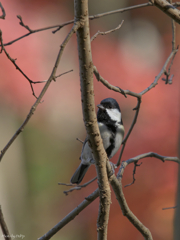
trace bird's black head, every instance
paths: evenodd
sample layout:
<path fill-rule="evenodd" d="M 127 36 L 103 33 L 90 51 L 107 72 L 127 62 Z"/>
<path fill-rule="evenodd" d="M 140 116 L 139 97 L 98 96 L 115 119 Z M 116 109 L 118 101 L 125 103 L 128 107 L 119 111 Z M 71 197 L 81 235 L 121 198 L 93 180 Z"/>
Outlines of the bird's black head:
<path fill-rule="evenodd" d="M 122 122 L 121 117 L 121 113 L 119 105 L 115 99 L 111 98 L 107 98 L 103 100 L 102 100 L 100 104 L 98 105 L 97 105 L 99 109 L 98 108 L 97 116 L 98 122 L 108 122 L 106 123 L 115 122 Z"/>

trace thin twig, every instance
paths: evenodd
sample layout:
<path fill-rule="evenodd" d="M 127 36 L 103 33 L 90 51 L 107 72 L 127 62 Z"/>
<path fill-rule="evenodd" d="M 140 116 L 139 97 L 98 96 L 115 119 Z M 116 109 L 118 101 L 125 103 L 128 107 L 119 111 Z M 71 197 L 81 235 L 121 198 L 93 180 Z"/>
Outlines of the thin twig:
<path fill-rule="evenodd" d="M 149 157 L 153 157 L 158 159 L 162 161 L 162 162 L 169 161 L 175 162 L 179 164 L 180 164 L 180 159 L 176 157 L 171 157 L 163 156 L 153 152 L 150 152 L 148 153 L 141 154 L 135 157 L 134 157 L 122 162 L 117 176 L 120 178 L 122 178 L 124 171 L 127 166 L 128 165 L 132 163 L 133 163 L 137 162 L 136 163 L 141 159 L 147 158 Z"/>
<path fill-rule="evenodd" d="M 1 49 L 1 53 L 3 50 L 8 59 L 12 62 L 15 67 L 28 81 L 30 85 L 32 92 L 33 96 L 35 96 L 37 98 L 34 91 L 33 86 L 33 84 L 41 83 L 48 82 L 46 81 L 32 81 L 21 69 L 16 63 L 16 59 L 11 58 L 7 51 L 6 50 L 3 43 L 2 32 L 0 29 L 0 37 Z"/>
<path fill-rule="evenodd" d="M 75 190 L 80 190 L 85 187 L 92 183 L 93 182 L 98 178 L 96 177 L 94 178 L 82 185 L 73 184 L 59 183 L 57 184 L 59 185 L 70 186 L 74 186 L 74 187 L 68 190 L 62 192 L 66 195 L 69 195 L 67 194 Z"/>
<path fill-rule="evenodd" d="M 87 197 L 73 210 L 57 224 L 49 231 L 37 240 L 47 240 L 51 238 L 53 236 L 61 229 L 67 224 L 71 221 L 82 211 L 89 205 L 97 198 L 98 198 L 99 194 L 99 189 L 96 189 L 94 192 Z"/>
<path fill-rule="evenodd" d="M 135 179 L 136 181 L 135 176 L 136 172 L 136 168 L 142 164 L 142 161 L 139 165 L 137 162 L 134 162 L 133 176 L 133 181 L 131 183 L 124 186 L 125 187 L 131 186 L 133 183 L 134 185 Z"/>
<path fill-rule="evenodd" d="M 162 69 L 158 75 L 156 76 L 154 81 L 151 85 L 141 92 L 139 93 L 142 95 L 144 95 L 146 93 L 158 84 L 158 81 L 161 77 L 166 71 L 167 66 L 172 58 L 174 58 L 174 57 L 176 54 L 178 50 L 178 48 L 176 49 L 175 50 L 171 52 L 164 65 Z"/>
<path fill-rule="evenodd" d="M 111 11 L 103 13 L 98 14 L 91 16 L 89 16 L 89 19 L 92 20 L 102 17 L 107 16 L 112 14 L 121 13 L 131 10 L 138 9 L 136 8 L 141 8 L 145 7 L 152 6 L 152 3 L 148 2 L 149 3 L 145 3 L 141 4 L 128 7 L 124 8 Z"/>
<path fill-rule="evenodd" d="M 22 36 L 15 39 L 11 41 L 4 44 L 4 46 L 7 46 L 12 44 L 34 33 L 35 33 L 48 30 L 56 28 L 59 28 L 60 29 L 67 25 L 74 23 L 74 20 L 69 20 L 71 21 L 68 21 L 62 24 L 58 25 L 56 25 L 48 27 L 38 29 L 34 30 L 31 29 L 31 32 L 28 33 L 23 35 Z"/>
<path fill-rule="evenodd" d="M 56 76 L 55 75 L 55 79 L 62 76 L 63 75 L 64 75 L 73 71 L 73 69 L 70 70 Z"/>
<path fill-rule="evenodd" d="M 128 131 L 128 132 L 125 137 L 122 143 L 122 147 L 120 153 L 117 164 L 115 165 L 118 166 L 120 165 L 120 163 L 124 149 L 126 145 L 126 143 L 136 123 L 138 116 L 140 108 L 141 100 L 141 98 L 137 98 L 137 105 L 133 110 L 137 111 L 135 113 L 135 115 L 129 130 Z"/>
<path fill-rule="evenodd" d="M 75 139 L 83 144 L 85 142 L 81 140 L 82 139 L 77 138 Z"/>
<path fill-rule="evenodd" d="M 0 19 L 5 19 L 6 15 L 5 9 L 4 8 L 1 3 L 0 1 L 0 8 L 2 11 L 2 16 L 1 14 Z"/>
<path fill-rule="evenodd" d="M 5 222 L 1 207 L 1 204 L 0 206 L 0 224 L 4 238 L 6 240 L 11 240 L 11 236 L 10 236 L 8 228 L 6 222 Z"/>
<path fill-rule="evenodd" d="M 101 32 L 99 31 L 91 38 L 91 42 L 99 35 L 105 35 L 113 32 L 121 28 L 122 25 L 124 21 L 123 19 L 122 22 L 118 25 L 119 26 L 115 28 L 105 32 Z"/>
<path fill-rule="evenodd" d="M 60 47 L 60 49 L 57 56 L 56 61 L 51 74 L 48 80 L 45 85 L 36 101 L 31 108 L 26 118 L 23 123 L 15 133 L 6 145 L 1 152 L 0 157 L 0 161 L 8 149 L 17 137 L 23 130 L 26 125 L 27 124 L 34 113 L 37 107 L 41 101 L 49 86 L 52 81 L 53 80 L 54 80 L 57 69 L 61 58 L 65 47 L 68 42 L 73 34 L 76 32 L 80 25 L 79 22 L 76 22 L 69 33 L 68 34 L 63 42 Z"/>
<path fill-rule="evenodd" d="M 172 207 L 162 208 L 162 210 L 166 210 L 173 209 L 177 208 L 179 206 L 174 206 Z"/>
<path fill-rule="evenodd" d="M 30 29 L 29 26 L 25 25 L 23 21 L 21 16 L 19 15 L 17 15 L 17 17 L 20 21 L 19 24 L 29 31 L 31 33 L 33 33 L 33 30 Z"/>

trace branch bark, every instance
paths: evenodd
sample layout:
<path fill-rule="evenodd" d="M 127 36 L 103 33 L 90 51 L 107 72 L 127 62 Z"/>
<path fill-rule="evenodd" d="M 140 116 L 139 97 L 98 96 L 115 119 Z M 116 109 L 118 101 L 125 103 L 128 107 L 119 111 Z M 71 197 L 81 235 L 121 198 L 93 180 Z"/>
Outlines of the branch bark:
<path fill-rule="evenodd" d="M 175 7 L 165 0 L 151 0 L 152 3 L 162 11 L 177 22 L 178 23 L 180 24 L 180 11 Z"/>
<path fill-rule="evenodd" d="M 75 0 L 75 21 L 81 21 L 81 27 L 77 31 L 77 38 L 80 69 L 81 95 L 82 106 L 83 112 L 84 121 L 86 129 L 88 135 L 89 143 L 92 149 L 96 167 L 100 196 L 99 211 L 97 223 L 98 240 L 107 240 L 107 228 L 109 217 L 109 212 L 110 208 L 111 198 L 110 188 L 108 180 L 106 166 L 107 156 L 103 146 L 97 122 L 97 119 L 95 111 L 94 95 L 93 76 L 93 65 L 91 51 L 91 47 L 89 27 L 88 4 L 88 0 L 80 1 L 82 0 Z"/>

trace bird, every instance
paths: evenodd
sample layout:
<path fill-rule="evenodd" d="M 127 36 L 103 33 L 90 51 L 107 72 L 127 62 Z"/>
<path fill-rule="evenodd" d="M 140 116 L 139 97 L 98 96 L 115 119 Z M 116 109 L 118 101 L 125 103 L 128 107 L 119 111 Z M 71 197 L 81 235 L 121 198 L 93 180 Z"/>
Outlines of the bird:
<path fill-rule="evenodd" d="M 104 148 L 106 152 L 108 158 L 111 159 L 117 152 L 120 147 L 123 140 L 125 130 L 123 124 L 120 107 L 116 100 L 112 98 L 107 98 L 103 100 L 97 105 L 98 109 L 97 114 L 97 120 Z M 95 162 L 92 151 L 90 147 L 88 142 L 88 138 L 86 138 L 83 144 L 83 145 L 80 158 L 81 162 L 79 166 L 73 175 L 70 181 L 73 184 L 80 184 L 84 177 L 91 164 L 95 164 Z"/>

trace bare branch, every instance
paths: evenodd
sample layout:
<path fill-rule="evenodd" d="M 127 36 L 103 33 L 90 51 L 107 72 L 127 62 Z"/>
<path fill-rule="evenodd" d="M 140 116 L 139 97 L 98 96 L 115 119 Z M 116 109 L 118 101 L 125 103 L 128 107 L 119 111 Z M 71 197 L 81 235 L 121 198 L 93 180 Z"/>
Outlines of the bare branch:
<path fill-rule="evenodd" d="M 17 15 L 17 17 L 20 21 L 20 23 L 19 24 L 29 31 L 31 33 L 33 33 L 33 30 L 30 29 L 29 26 L 25 25 L 23 21 L 21 16 L 19 15 Z"/>
<path fill-rule="evenodd" d="M 114 174 L 109 180 L 114 191 L 116 196 L 116 198 L 121 208 L 123 215 L 127 217 L 128 219 L 136 228 L 144 237 L 147 240 L 151 240 L 153 239 L 151 233 L 148 228 L 146 228 L 132 212 L 129 208 L 123 193 L 122 186 L 121 178 L 116 178 Z"/>
<path fill-rule="evenodd" d="M 142 95 L 143 95 L 154 87 L 158 84 L 158 81 L 161 77 L 166 71 L 166 68 L 171 59 L 174 58 L 174 57 L 178 50 L 178 48 L 176 49 L 170 53 L 169 57 L 167 59 L 162 69 L 158 75 L 156 76 L 154 81 L 151 85 L 141 92 L 139 93 Z"/>
<path fill-rule="evenodd" d="M 0 38 L 1 48 L 1 52 L 4 51 L 4 52 L 7 57 L 13 64 L 18 71 L 29 81 L 31 87 L 32 93 L 36 98 L 37 98 L 34 91 L 32 84 L 43 83 L 48 81 L 32 81 L 20 68 L 16 63 L 16 59 L 11 58 L 9 54 L 7 52 L 4 46 L 2 36 L 2 32 L 0 29 Z"/>
<path fill-rule="evenodd" d="M 58 184 L 58 185 L 73 186 L 74 186 L 74 187 L 68 190 L 62 192 L 66 195 L 68 195 L 68 193 L 73 191 L 76 190 L 80 190 L 85 187 L 92 183 L 93 182 L 98 178 L 96 177 L 94 178 L 82 185 L 73 184 L 59 183 Z"/>
<path fill-rule="evenodd" d="M 147 6 L 152 6 L 152 4 L 153 3 L 149 2 L 147 3 L 136 5 L 133 6 L 120 9 L 107 12 L 99 14 L 93 15 L 94 16 L 89 16 L 89 19 L 92 20 L 102 17 L 107 16 L 113 14 L 126 12 L 125 11 L 133 10 L 138 8 L 149 7 Z"/>
<path fill-rule="evenodd" d="M 65 47 L 68 42 L 73 34 L 76 32 L 80 25 L 80 23 L 78 22 L 76 22 L 69 33 L 66 37 L 62 44 L 61 43 L 60 49 L 57 56 L 56 61 L 51 74 L 48 80 L 45 85 L 36 101 L 31 108 L 25 120 L 18 130 L 15 133 L 6 145 L 1 152 L 0 157 L 0 161 L 8 149 L 14 141 L 23 130 L 26 125 L 27 124 L 34 113 L 37 107 L 41 101 L 48 88 L 52 81 L 53 80 L 55 79 L 55 76 L 59 63 Z"/>
<path fill-rule="evenodd" d="M 145 153 L 137 156 L 133 158 L 131 158 L 127 160 L 122 162 L 120 168 L 119 172 L 118 173 L 118 178 L 122 178 L 124 171 L 127 166 L 128 165 L 132 163 L 136 163 L 141 159 L 147 158 L 149 157 L 153 157 L 158 159 L 162 161 L 162 162 L 169 161 L 175 162 L 179 164 L 180 164 L 180 159 L 176 157 L 171 157 L 163 156 L 153 152 L 148 152 L 150 153 Z"/>
<path fill-rule="evenodd" d="M 73 69 L 70 70 L 58 75 L 59 76 L 55 76 L 55 79 L 62 76 L 63 75 L 64 75 L 73 71 Z"/>
<path fill-rule="evenodd" d="M 177 208 L 179 206 L 174 206 L 172 207 L 162 208 L 162 210 L 166 210 L 173 209 Z"/>
<path fill-rule="evenodd" d="M 137 162 L 134 162 L 133 176 L 133 181 L 131 183 L 124 186 L 125 187 L 131 186 L 133 183 L 134 185 L 135 179 L 136 181 L 135 177 L 136 171 L 136 167 L 140 166 L 142 163 L 142 161 L 139 165 Z"/>
<path fill-rule="evenodd" d="M 47 240 L 51 238 L 53 236 L 61 229 L 71 221 L 82 211 L 90 204 L 99 196 L 99 189 L 96 189 L 94 192 L 87 197 L 73 210 L 57 224 L 49 231 L 43 236 L 38 239 L 39 240 Z"/>
<path fill-rule="evenodd" d="M 7 46 L 12 44 L 34 33 L 35 33 L 48 30 L 56 28 L 59 28 L 59 30 L 65 26 L 70 24 L 74 23 L 74 20 L 69 20 L 71 21 L 68 21 L 62 24 L 58 25 L 56 25 L 48 27 L 38 29 L 34 30 L 33 30 L 28 27 L 30 29 L 29 33 L 25 34 L 20 37 L 13 40 L 4 44 L 4 46 Z"/>
<path fill-rule="evenodd" d="M 140 108 L 141 100 L 141 98 L 137 98 L 137 106 L 132 110 L 136 110 L 135 115 L 129 130 L 127 134 L 126 135 L 126 136 L 123 141 L 122 144 L 121 152 L 120 153 L 117 164 L 115 165 L 118 166 L 120 165 L 121 158 L 126 144 L 126 143 L 134 127 L 134 126 L 136 123 Z"/>
<path fill-rule="evenodd" d="M 1 207 L 1 204 L 0 207 L 0 224 L 4 238 L 6 240 L 11 240 L 11 236 L 10 236 L 8 228 L 4 219 Z"/>
<path fill-rule="evenodd" d="M 77 138 L 75 139 L 83 144 L 85 142 L 81 140 L 82 139 Z"/>
<path fill-rule="evenodd" d="M 5 19 L 6 15 L 5 9 L 4 8 L 1 3 L 0 1 L 0 8 L 2 11 L 2 16 L 1 14 L 0 19 Z"/>
<path fill-rule="evenodd" d="M 124 90 L 116 86 L 111 85 L 110 83 L 101 76 L 100 75 L 96 67 L 94 65 L 93 70 L 95 75 L 98 81 L 99 81 L 109 89 L 120 93 L 126 97 L 128 96 L 126 95 L 130 95 L 131 96 L 140 98 L 141 96 L 140 94 L 132 92 L 128 90 Z"/>
<path fill-rule="evenodd" d="M 99 35 L 105 35 L 113 32 L 121 28 L 122 25 L 124 21 L 123 19 L 121 22 L 121 24 L 117 25 L 119 26 L 115 28 L 105 32 L 101 32 L 99 31 L 91 38 L 91 42 Z"/>
<path fill-rule="evenodd" d="M 153 2 L 155 6 L 156 6 L 162 11 L 173 19 L 178 23 L 180 23 L 180 12 L 177 8 L 176 10 L 176 7 L 172 5 L 168 2 L 165 0 L 154 0 L 151 2 Z"/>

